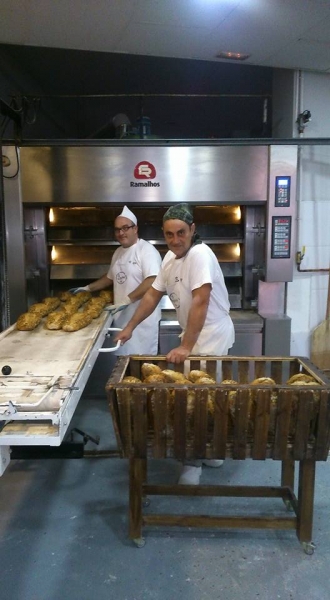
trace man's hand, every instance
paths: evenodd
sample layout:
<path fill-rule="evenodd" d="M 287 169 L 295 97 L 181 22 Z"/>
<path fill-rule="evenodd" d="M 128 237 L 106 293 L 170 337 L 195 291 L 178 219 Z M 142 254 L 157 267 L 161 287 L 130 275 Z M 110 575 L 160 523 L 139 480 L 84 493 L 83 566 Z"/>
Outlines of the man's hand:
<path fill-rule="evenodd" d="M 109 306 L 108 306 L 107 310 L 109 310 L 110 311 L 112 315 L 114 315 L 119 312 L 125 309 L 128 305 L 124 304 L 114 304 Z"/>
<path fill-rule="evenodd" d="M 68 291 L 73 294 L 75 294 L 82 291 L 90 291 L 89 285 L 87 285 L 83 287 L 78 287 L 69 289 Z"/>
<path fill-rule="evenodd" d="M 110 310 L 111 314 L 114 315 L 119 312 L 125 309 L 131 302 L 130 298 L 127 295 L 120 303 L 114 304 L 108 307 L 108 310 Z"/>
<path fill-rule="evenodd" d="M 184 362 L 190 354 L 190 351 L 182 346 L 173 349 L 167 354 L 166 358 L 169 363 L 179 364 Z"/>
<path fill-rule="evenodd" d="M 120 341 L 122 345 L 132 337 L 132 333 L 133 331 L 130 327 L 126 326 L 123 330 L 116 335 L 114 339 L 114 342 L 116 342 Z"/>

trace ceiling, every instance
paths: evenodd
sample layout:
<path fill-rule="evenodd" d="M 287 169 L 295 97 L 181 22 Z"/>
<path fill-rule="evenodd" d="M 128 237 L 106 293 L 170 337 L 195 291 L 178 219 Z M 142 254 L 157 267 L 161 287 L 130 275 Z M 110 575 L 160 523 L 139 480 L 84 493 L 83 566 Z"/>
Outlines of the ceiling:
<path fill-rule="evenodd" d="M 248 54 L 249 58 L 242 63 L 257 66 L 330 72 L 330 0 L 92 0 L 13 0 L 7 3 L 3 2 L 0 11 L 0 43 L 136 55 L 190 59 L 220 62 L 216 55 L 222 51 Z"/>

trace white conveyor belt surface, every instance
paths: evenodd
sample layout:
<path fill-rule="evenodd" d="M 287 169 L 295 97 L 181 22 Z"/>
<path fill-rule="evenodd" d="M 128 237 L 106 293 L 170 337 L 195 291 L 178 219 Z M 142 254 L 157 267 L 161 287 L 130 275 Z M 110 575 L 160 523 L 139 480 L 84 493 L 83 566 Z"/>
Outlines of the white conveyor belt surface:
<path fill-rule="evenodd" d="M 0 475 L 4 472 L 10 457 L 10 445 L 40 445 L 57 446 L 61 444 L 88 379 L 113 318 L 110 312 L 105 310 L 101 315 L 85 328 L 75 332 L 47 330 L 42 323 L 33 331 L 18 331 L 15 324 L 0 334 Z M 7 376 L 2 373 L 3 366 L 9 366 L 11 370 Z"/>

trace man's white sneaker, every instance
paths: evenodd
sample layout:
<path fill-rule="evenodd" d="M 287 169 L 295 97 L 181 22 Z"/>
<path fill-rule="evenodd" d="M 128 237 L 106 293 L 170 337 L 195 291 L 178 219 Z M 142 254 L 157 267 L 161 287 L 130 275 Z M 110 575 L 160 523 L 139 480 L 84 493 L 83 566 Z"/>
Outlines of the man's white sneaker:
<path fill-rule="evenodd" d="M 203 462 L 202 463 L 207 466 L 210 467 L 216 468 L 222 466 L 224 461 L 219 459 L 205 459 L 201 461 Z"/>
<path fill-rule="evenodd" d="M 200 481 L 200 477 L 202 472 L 202 468 L 188 465 L 184 465 L 183 468 L 181 475 L 179 479 L 178 483 L 182 485 L 198 485 Z"/>

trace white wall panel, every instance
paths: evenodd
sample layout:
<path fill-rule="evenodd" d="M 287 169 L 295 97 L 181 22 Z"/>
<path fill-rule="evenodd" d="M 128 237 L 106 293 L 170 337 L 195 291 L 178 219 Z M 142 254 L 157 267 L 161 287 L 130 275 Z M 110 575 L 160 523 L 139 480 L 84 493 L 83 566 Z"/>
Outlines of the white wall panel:
<path fill-rule="evenodd" d="M 300 269 L 329 269 L 330 263 L 330 144 L 315 145 L 300 146 L 300 183 L 297 191 L 298 211 L 297 234 L 297 251 L 301 251 L 305 245 L 305 255 Z M 307 123 L 301 138 L 330 138 L 330 121 L 329 117 L 330 97 L 330 75 L 310 72 L 302 72 L 300 77 L 286 75 L 285 81 L 289 90 L 289 83 L 295 83 L 291 96 L 291 104 L 288 105 L 288 97 L 281 99 L 281 86 L 276 86 L 276 82 L 280 82 L 284 75 L 280 72 L 274 80 L 275 90 L 275 116 L 280 114 L 283 109 L 286 124 L 285 131 L 288 135 L 290 128 L 288 117 L 292 108 L 292 125 L 293 137 L 298 137 L 296 119 L 300 111 L 311 110 L 311 121 Z M 302 273 L 295 269 L 293 282 L 288 284 L 287 311 L 292 320 L 291 339 L 291 355 L 310 356 L 311 339 L 313 330 L 325 317 L 329 272 Z M 284 134 L 282 123 L 279 119 L 277 128 L 275 122 L 275 136 L 278 128 L 280 134 Z"/>

